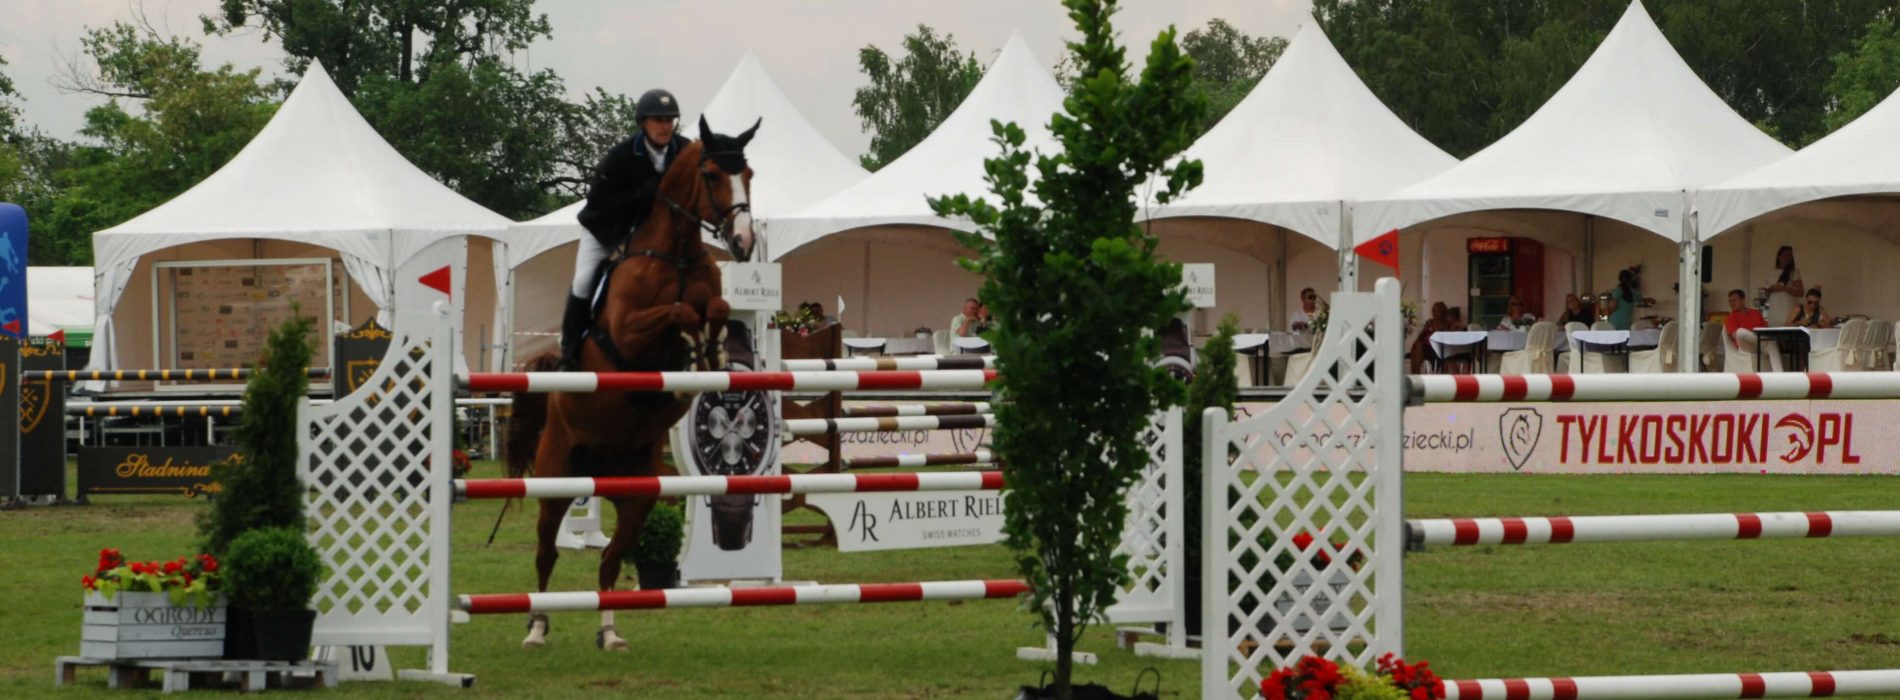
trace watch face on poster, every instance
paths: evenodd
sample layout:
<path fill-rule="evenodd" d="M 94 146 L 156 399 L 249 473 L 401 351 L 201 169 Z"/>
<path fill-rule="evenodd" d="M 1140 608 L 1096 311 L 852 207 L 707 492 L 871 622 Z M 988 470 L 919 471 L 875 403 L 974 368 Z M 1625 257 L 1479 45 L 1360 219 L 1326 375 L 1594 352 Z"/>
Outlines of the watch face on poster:
<path fill-rule="evenodd" d="M 701 476 L 739 476 L 760 474 L 777 462 L 779 445 L 777 403 L 771 391 L 742 391 L 699 394 L 682 422 L 692 450 L 691 468 Z M 755 510 L 763 500 L 754 495 L 737 494 L 709 497 L 707 501 L 712 513 L 714 542 L 721 550 L 734 551 L 743 549 L 750 543 Z M 757 359 L 750 337 L 742 324 L 734 323 L 728 330 L 725 343 L 731 371 L 750 371 Z"/>

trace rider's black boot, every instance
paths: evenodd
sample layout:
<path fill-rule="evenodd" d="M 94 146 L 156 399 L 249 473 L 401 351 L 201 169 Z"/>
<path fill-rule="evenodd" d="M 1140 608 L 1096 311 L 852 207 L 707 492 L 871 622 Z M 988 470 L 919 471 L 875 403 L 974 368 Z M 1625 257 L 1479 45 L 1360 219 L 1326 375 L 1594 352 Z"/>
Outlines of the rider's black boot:
<path fill-rule="evenodd" d="M 560 341 L 561 357 L 559 369 L 563 371 L 577 371 L 581 343 L 590 315 L 589 300 L 571 296 L 567 300 L 563 316 Z"/>

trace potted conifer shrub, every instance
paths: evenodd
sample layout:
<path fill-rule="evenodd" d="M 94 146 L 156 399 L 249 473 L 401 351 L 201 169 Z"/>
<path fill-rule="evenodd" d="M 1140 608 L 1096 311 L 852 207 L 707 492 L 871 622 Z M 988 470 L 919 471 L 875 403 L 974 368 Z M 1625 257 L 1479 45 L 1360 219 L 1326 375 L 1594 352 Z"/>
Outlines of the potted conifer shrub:
<path fill-rule="evenodd" d="M 679 587 L 679 557 L 683 548 L 684 532 L 684 517 L 680 508 L 665 502 L 658 502 L 649 513 L 638 540 L 625 559 L 635 566 L 640 589 L 655 590 Z"/>
<path fill-rule="evenodd" d="M 221 560 L 227 560 L 233 542 L 246 533 L 267 528 L 285 528 L 301 533 L 305 530 L 303 486 L 297 474 L 297 406 L 308 392 L 307 368 L 312 361 L 315 320 L 296 312 L 292 319 L 272 330 L 256 370 L 246 385 L 241 416 L 233 436 L 238 450 L 232 457 L 213 466 L 213 476 L 220 489 L 207 510 L 200 514 L 198 525 L 204 551 Z M 226 615 L 225 659 L 256 659 L 250 630 L 254 627 L 244 604 L 234 599 Z"/>
<path fill-rule="evenodd" d="M 300 528 L 265 528 L 244 533 L 231 542 L 224 564 L 227 594 L 235 605 L 247 610 L 250 624 L 249 635 L 256 650 L 249 658 L 268 660 L 299 661 L 307 658 L 316 611 L 308 607 L 322 573 L 321 561 Z"/>

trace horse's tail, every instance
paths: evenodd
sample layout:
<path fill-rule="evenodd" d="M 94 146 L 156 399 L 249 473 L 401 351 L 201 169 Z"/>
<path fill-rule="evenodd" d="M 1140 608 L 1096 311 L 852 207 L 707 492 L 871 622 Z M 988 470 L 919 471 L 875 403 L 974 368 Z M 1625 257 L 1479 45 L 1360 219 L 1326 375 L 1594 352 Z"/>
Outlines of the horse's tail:
<path fill-rule="evenodd" d="M 512 413 L 506 440 L 507 475 L 511 478 L 519 478 L 533 471 L 533 464 L 548 415 L 548 395 L 544 393 L 523 393 L 512 393 Z M 526 366 L 525 371 L 553 371 L 558 365 L 558 359 L 551 355 L 543 355 L 532 360 Z"/>

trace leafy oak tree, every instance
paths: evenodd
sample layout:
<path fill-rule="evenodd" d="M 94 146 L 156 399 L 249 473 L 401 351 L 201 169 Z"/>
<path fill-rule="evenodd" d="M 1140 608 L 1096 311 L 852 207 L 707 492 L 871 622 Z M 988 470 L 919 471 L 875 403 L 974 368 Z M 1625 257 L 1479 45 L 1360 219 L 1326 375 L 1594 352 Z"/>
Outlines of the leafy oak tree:
<path fill-rule="evenodd" d="M 915 33 L 904 36 L 902 58 L 896 58 L 872 44 L 859 50 L 860 69 L 870 83 L 857 89 L 852 104 L 865 130 L 871 134 L 870 152 L 859 158 L 864 168 L 874 171 L 895 160 L 924 139 L 955 110 L 981 80 L 984 69 L 973 54 L 960 53 L 953 36 L 946 34 L 940 36 L 928 25 L 919 25 Z"/>

